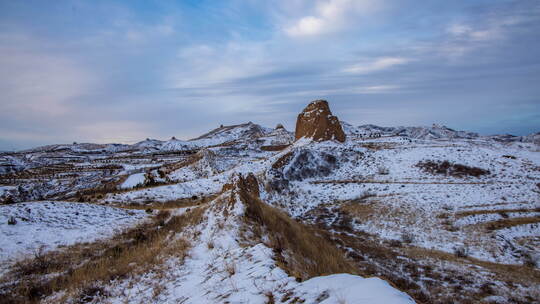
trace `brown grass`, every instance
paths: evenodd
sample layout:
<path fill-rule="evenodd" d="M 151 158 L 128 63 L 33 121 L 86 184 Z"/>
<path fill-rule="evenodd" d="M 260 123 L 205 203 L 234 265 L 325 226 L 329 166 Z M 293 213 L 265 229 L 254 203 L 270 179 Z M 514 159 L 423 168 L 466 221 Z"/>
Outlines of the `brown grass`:
<path fill-rule="evenodd" d="M 448 175 L 460 178 L 468 176 L 474 177 L 478 177 L 484 175 L 489 175 L 490 171 L 485 169 L 458 164 L 447 161 L 433 161 L 429 160 L 427 161 L 419 162 L 416 166 L 420 168 L 426 172 L 433 174 Z"/>
<path fill-rule="evenodd" d="M 261 146 L 260 149 L 264 151 L 280 151 L 285 149 L 286 148 L 290 146 L 290 144 L 285 144 L 287 145 L 277 145 L 265 146 Z"/>
<path fill-rule="evenodd" d="M 394 149 L 396 145 L 395 144 L 387 143 L 379 143 L 369 142 L 367 143 L 361 144 L 362 147 L 372 150 L 379 150 L 390 149 Z"/>
<path fill-rule="evenodd" d="M 460 207 L 463 208 L 472 208 L 487 207 L 496 206 L 507 205 L 524 204 L 528 204 L 528 202 L 526 201 L 521 201 L 519 202 L 503 202 L 487 204 L 481 204 L 471 205 Z"/>
<path fill-rule="evenodd" d="M 476 265 L 486 269 L 492 272 L 498 277 L 507 280 L 512 280 L 513 282 L 527 285 L 534 284 L 540 284 L 540 270 L 521 265 L 500 264 L 476 259 L 471 257 L 460 258 L 453 254 L 441 251 L 418 247 L 408 247 L 404 249 L 406 254 L 411 257 L 421 259 L 430 258 L 439 261 L 449 261 L 457 264 L 470 265 Z"/>
<path fill-rule="evenodd" d="M 186 198 L 173 200 L 162 202 L 152 202 L 143 204 L 133 203 L 125 205 L 114 205 L 117 207 L 125 209 L 130 209 L 145 210 L 149 208 L 159 210 L 167 210 L 181 208 L 190 207 L 199 205 L 204 204 L 211 201 L 217 197 L 217 195 L 211 195 L 207 196 L 194 198 Z"/>
<path fill-rule="evenodd" d="M 500 220 L 481 223 L 482 224 L 479 225 L 484 227 L 488 230 L 498 230 L 515 226 L 524 225 L 529 224 L 540 223 L 540 216 L 536 216 L 534 217 L 522 217 L 502 219 Z"/>
<path fill-rule="evenodd" d="M 490 214 L 504 213 L 521 212 L 540 212 L 540 208 L 536 208 L 532 209 L 528 208 L 517 208 L 513 209 L 500 209 L 480 210 L 476 210 L 459 212 L 454 215 L 459 218 L 473 215 Z"/>
<path fill-rule="evenodd" d="M 283 167 L 284 166 L 289 162 L 293 155 L 293 153 L 292 152 L 288 152 L 283 155 L 271 165 L 273 169 L 278 169 Z"/>
<path fill-rule="evenodd" d="M 72 245 L 61 250 L 51 252 L 44 254 L 40 253 L 33 257 L 19 262 L 13 268 L 0 282 L 0 303 L 37 303 L 43 298 L 60 291 L 66 291 L 66 297 L 83 297 L 87 291 L 95 286 L 104 286 L 110 281 L 140 274 L 145 272 L 159 264 L 165 256 L 175 256 L 183 260 L 190 245 L 185 239 L 171 239 L 174 234 L 183 230 L 186 226 L 193 225 L 201 221 L 204 208 L 194 208 L 193 210 L 182 215 L 169 217 L 169 213 L 161 212 L 151 221 L 143 223 L 133 228 L 129 229 L 110 239 L 93 243 Z"/>
<path fill-rule="evenodd" d="M 348 233 L 333 233 L 337 243 L 343 244 L 345 248 L 350 248 L 349 255 L 355 262 L 359 274 L 365 277 L 377 276 L 387 281 L 396 288 L 409 294 L 418 303 L 480 303 L 486 295 L 474 287 L 476 276 L 465 271 L 456 271 L 446 267 L 450 265 L 458 265 L 474 273 L 482 272 L 487 282 L 500 281 L 519 284 L 530 287 L 540 284 L 540 271 L 531 267 L 516 265 L 507 265 L 487 262 L 468 257 L 458 258 L 455 254 L 401 244 L 395 246 L 390 242 L 384 242 L 372 235 L 357 231 L 352 235 Z M 420 281 L 425 284 L 424 288 L 419 287 Z M 511 291 L 513 289 L 505 289 L 502 293 Z M 514 303 L 527 303 L 517 301 Z M 337 227 L 332 227 L 335 231 Z"/>
<path fill-rule="evenodd" d="M 424 184 L 428 185 L 433 184 L 444 184 L 467 185 L 472 185 L 489 184 L 493 184 L 490 182 L 422 182 L 400 181 L 396 181 L 364 180 L 331 180 L 327 181 L 314 181 L 309 183 L 316 184 L 348 184 L 352 183 L 363 184 Z"/>
<path fill-rule="evenodd" d="M 260 238 L 264 232 L 270 239 L 268 246 L 273 248 L 279 266 L 293 276 L 300 280 L 304 280 L 315 276 L 326 275 L 336 273 L 355 273 L 354 266 L 347 260 L 342 252 L 338 249 L 327 239 L 318 234 L 316 230 L 297 222 L 281 211 L 264 203 L 259 199 L 245 192 L 240 194 L 246 206 L 245 218 L 248 224 Z"/>

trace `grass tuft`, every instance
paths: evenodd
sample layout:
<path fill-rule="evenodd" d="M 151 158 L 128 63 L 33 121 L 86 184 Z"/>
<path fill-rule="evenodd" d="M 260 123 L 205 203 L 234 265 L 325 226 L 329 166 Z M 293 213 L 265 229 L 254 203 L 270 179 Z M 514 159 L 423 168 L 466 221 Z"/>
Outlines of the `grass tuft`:
<path fill-rule="evenodd" d="M 272 248 L 276 257 L 279 266 L 293 276 L 300 280 L 304 280 L 312 277 L 337 273 L 355 273 L 354 268 L 341 251 L 333 245 L 331 241 L 318 234 L 316 230 L 297 222 L 281 211 L 263 202 L 258 198 L 251 195 L 245 191 L 240 191 L 240 197 L 246 205 L 245 218 L 249 225 L 259 226 L 263 228 L 269 239 L 268 245 Z"/>

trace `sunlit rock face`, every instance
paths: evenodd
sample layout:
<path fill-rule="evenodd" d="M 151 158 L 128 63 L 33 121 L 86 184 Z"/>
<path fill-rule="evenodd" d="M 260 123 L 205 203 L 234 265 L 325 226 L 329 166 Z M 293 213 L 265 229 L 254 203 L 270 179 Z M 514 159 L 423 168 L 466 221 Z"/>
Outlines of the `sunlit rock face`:
<path fill-rule="evenodd" d="M 311 138 L 316 141 L 335 140 L 341 142 L 345 142 L 346 136 L 337 117 L 332 115 L 327 100 L 317 100 L 310 103 L 298 116 L 296 126 L 295 135 L 296 141 L 302 137 Z"/>

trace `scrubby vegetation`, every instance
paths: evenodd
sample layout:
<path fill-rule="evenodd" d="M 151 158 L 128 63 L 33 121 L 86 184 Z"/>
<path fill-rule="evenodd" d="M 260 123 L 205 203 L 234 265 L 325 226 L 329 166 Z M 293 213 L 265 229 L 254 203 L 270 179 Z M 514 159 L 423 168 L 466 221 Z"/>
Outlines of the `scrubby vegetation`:
<path fill-rule="evenodd" d="M 179 216 L 170 216 L 169 211 L 161 211 L 150 221 L 125 231 L 111 239 L 88 244 L 78 244 L 60 250 L 45 253 L 41 250 L 37 251 L 34 256 L 18 262 L 9 273 L 0 280 L 0 303 L 35 303 L 56 292 L 65 291 L 65 297 L 79 298 L 81 302 L 88 302 L 94 297 L 107 292 L 102 288 L 112 281 L 141 274 L 156 266 L 164 257 L 171 257 L 184 258 L 190 245 L 187 240 L 174 238 L 172 236 L 186 227 L 200 222 L 204 211 L 202 208 L 196 208 L 191 211 Z"/>
<path fill-rule="evenodd" d="M 243 190 L 241 195 L 243 200 L 247 207 L 245 217 L 247 222 L 260 239 L 265 234 L 269 239 L 267 245 L 273 249 L 278 265 L 290 274 L 300 280 L 304 280 L 315 276 L 326 275 L 336 273 L 356 273 L 353 265 L 345 258 L 344 254 L 333 245 L 332 242 L 318 234 L 316 230 L 295 221 L 283 212 L 266 204 Z"/>
<path fill-rule="evenodd" d="M 491 171 L 476 167 L 472 167 L 460 164 L 456 164 L 448 161 L 433 161 L 430 160 L 426 161 L 418 162 L 417 166 L 427 172 L 433 174 L 437 174 L 451 176 L 461 178 L 469 176 L 475 177 L 479 177 L 483 175 L 489 175 Z"/>

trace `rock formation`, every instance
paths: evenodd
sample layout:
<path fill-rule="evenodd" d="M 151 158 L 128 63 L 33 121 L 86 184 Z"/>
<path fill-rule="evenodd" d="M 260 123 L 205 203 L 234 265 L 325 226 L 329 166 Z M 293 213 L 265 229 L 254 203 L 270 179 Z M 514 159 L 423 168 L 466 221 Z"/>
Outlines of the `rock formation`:
<path fill-rule="evenodd" d="M 317 100 L 312 102 L 298 115 L 295 133 L 295 139 L 297 140 L 303 137 L 312 138 L 316 141 L 336 140 L 340 142 L 344 142 L 346 138 L 345 134 L 337 117 L 332 115 L 327 100 Z"/>

